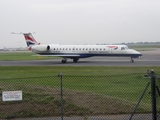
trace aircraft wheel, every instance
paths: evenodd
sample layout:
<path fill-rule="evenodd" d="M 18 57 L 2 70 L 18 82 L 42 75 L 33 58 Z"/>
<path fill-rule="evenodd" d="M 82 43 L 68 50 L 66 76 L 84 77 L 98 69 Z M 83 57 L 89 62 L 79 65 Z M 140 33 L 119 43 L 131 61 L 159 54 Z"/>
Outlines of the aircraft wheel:
<path fill-rule="evenodd" d="M 73 59 L 73 62 L 78 62 L 78 59 L 74 58 L 76 59 Z"/>
<path fill-rule="evenodd" d="M 66 63 L 67 60 L 66 59 L 62 59 L 62 63 Z"/>
<path fill-rule="evenodd" d="M 129 61 L 132 63 L 135 61 L 132 59 Z"/>

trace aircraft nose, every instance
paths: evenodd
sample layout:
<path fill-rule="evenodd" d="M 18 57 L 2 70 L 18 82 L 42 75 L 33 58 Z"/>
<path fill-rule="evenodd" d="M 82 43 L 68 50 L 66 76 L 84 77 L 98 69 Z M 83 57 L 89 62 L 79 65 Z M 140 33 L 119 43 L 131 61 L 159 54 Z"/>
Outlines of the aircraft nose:
<path fill-rule="evenodd" d="M 134 55 L 134 56 L 131 57 L 133 58 L 139 58 L 143 55 L 141 53 L 133 49 L 131 49 L 131 50 Z"/>
<path fill-rule="evenodd" d="M 143 55 L 141 53 L 137 51 L 137 53 L 141 56 Z"/>
<path fill-rule="evenodd" d="M 143 55 L 139 52 L 137 51 L 136 51 L 134 52 L 139 55 L 139 57 Z"/>

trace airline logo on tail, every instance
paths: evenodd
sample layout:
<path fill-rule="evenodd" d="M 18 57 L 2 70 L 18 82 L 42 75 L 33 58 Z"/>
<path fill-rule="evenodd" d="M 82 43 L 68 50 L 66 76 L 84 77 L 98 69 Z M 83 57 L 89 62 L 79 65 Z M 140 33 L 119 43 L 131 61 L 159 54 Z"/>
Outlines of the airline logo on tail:
<path fill-rule="evenodd" d="M 25 37 L 26 43 L 29 48 L 30 51 L 32 49 L 30 48 L 34 45 L 38 45 L 41 44 L 37 42 L 34 38 L 31 33 L 23 33 L 24 37 Z"/>

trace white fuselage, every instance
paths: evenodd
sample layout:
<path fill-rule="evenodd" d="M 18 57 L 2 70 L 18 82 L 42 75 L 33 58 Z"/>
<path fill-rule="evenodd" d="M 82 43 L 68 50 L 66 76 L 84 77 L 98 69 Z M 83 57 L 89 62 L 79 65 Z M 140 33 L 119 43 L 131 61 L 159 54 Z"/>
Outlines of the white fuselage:
<path fill-rule="evenodd" d="M 36 45 L 32 47 L 32 51 L 38 54 L 48 56 L 59 56 L 69 58 L 73 58 L 75 57 L 82 58 L 96 56 L 124 56 L 129 57 L 136 58 L 140 56 L 142 56 L 140 52 L 136 51 L 137 50 L 130 49 L 125 45 L 56 45 L 52 44 L 50 45 Z"/>

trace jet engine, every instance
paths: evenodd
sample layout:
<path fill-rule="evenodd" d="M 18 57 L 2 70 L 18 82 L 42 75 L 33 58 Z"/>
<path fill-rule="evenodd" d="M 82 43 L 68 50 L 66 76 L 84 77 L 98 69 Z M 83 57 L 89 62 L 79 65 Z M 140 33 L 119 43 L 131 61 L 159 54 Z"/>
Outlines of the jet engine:
<path fill-rule="evenodd" d="M 50 50 L 50 46 L 48 45 L 34 45 L 36 46 L 32 46 L 32 51 L 35 52 L 46 52 Z"/>
<path fill-rule="evenodd" d="M 47 47 L 47 51 L 49 51 L 50 50 L 50 46 L 48 45 Z"/>

